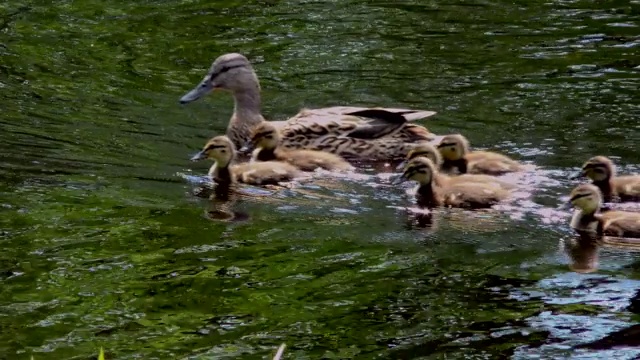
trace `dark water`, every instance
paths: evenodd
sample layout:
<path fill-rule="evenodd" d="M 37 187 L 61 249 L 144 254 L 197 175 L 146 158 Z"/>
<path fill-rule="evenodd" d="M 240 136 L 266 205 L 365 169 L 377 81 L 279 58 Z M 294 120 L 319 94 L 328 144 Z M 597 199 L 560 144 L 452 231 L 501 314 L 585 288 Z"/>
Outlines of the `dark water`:
<path fill-rule="evenodd" d="M 590 155 L 612 156 L 624 172 L 639 171 L 640 115 L 640 3 L 636 1 L 431 1 L 263 1 L 25 2 L 10 0 L 0 4 L 0 227 L 0 359 L 88 359 L 104 346 L 108 357 L 122 359 L 268 358 L 285 341 L 288 358 L 313 359 L 488 358 L 635 358 L 640 350 L 609 340 L 584 349 L 579 347 L 637 323 L 639 317 L 640 265 L 637 252 L 607 246 L 599 249 L 599 271 L 587 275 L 573 272 L 563 243 L 572 241 L 567 214 L 555 210 L 573 185 L 565 178 Z M 176 100 L 200 79 L 214 57 L 232 50 L 246 54 L 255 65 L 262 82 L 265 116 L 280 120 L 302 108 L 343 104 L 424 108 L 440 112 L 426 123 L 434 133 L 463 132 L 476 147 L 497 149 L 539 166 L 534 196 L 501 215 L 443 212 L 433 229 L 421 228 L 403 208 L 412 202 L 402 189 L 388 187 L 383 176 L 351 180 L 324 180 L 272 196 L 246 197 L 222 206 L 191 195 L 194 185 L 179 174 L 202 175 L 208 164 L 193 165 L 186 160 L 209 137 L 224 130 L 232 109 L 230 96 L 218 95 L 182 108 Z M 245 221 L 214 221 L 233 210 Z"/>

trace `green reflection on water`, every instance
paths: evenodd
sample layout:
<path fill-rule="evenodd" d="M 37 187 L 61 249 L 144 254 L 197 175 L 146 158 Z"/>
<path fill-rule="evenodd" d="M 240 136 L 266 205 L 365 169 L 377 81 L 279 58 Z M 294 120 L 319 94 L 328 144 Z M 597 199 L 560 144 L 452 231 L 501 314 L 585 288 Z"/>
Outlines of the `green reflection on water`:
<path fill-rule="evenodd" d="M 637 288 L 633 256 L 612 254 L 601 260 L 605 281 L 620 285 L 598 292 L 601 304 L 571 287 L 566 261 L 558 256 L 558 240 L 568 234 L 564 220 L 543 226 L 537 207 L 519 221 L 500 216 L 483 220 L 449 213 L 431 231 L 407 225 L 407 215 L 387 205 L 404 206 L 410 202 L 398 189 L 372 186 L 380 181 L 339 183 L 324 190 L 294 191 L 281 197 L 238 200 L 233 209 L 249 217 L 239 222 L 209 221 L 206 213 L 217 206 L 191 195 L 192 186 L 175 173 L 204 174 L 205 166 L 188 164 L 188 156 L 207 138 L 224 130 L 231 111 L 231 98 L 221 94 L 183 108 L 176 101 L 200 79 L 213 57 L 230 50 L 245 53 L 256 65 L 264 92 L 264 112 L 271 119 L 282 119 L 301 108 L 345 104 L 426 108 L 440 112 L 426 124 L 435 132 L 463 131 L 478 147 L 492 147 L 549 168 L 560 185 L 549 183 L 533 199 L 552 208 L 569 187 L 565 172 L 596 152 L 615 155 L 626 172 L 636 165 L 638 72 L 634 49 L 638 42 L 636 26 L 638 6 L 626 3 L 506 2 L 316 2 L 155 2 L 125 4 L 96 2 L 18 3 L 12 0 L 0 6 L 0 93 L 2 105 L 0 141 L 0 225 L 0 358 L 87 358 L 102 345 L 113 358 L 249 358 L 272 355 L 280 342 L 287 342 L 287 355 L 298 358 L 507 357 L 514 353 L 568 356 L 567 346 L 600 336 L 624 324 L 599 322 L 598 316 L 627 321 L 626 301 Z M 546 312 L 589 318 L 591 324 L 557 322 L 538 327 L 533 319 Z M 557 334 L 561 327 L 603 329 L 584 336 Z M 580 277 L 580 285 L 597 290 L 606 285 Z M 558 342 L 563 346 L 540 347 Z"/>

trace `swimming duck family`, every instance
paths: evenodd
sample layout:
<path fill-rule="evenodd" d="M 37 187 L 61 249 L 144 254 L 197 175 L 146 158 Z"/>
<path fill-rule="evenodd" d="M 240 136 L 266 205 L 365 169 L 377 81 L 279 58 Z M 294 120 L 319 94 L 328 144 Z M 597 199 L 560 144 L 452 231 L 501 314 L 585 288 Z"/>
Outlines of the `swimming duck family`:
<path fill-rule="evenodd" d="M 357 171 L 350 162 L 371 161 L 403 161 L 395 168 L 399 172 L 394 183 L 412 181 L 417 183 L 414 193 L 417 205 L 425 208 L 452 207 L 474 210 L 491 208 L 498 204 L 510 201 L 515 186 L 503 180 L 501 175 L 526 171 L 528 167 L 519 161 L 495 151 L 473 150 L 468 139 L 460 133 L 437 136 L 415 121 L 436 115 L 433 111 L 396 108 L 373 108 L 342 106 L 317 109 L 304 109 L 289 119 L 281 121 L 266 121 L 261 113 L 260 85 L 256 73 L 247 58 L 240 54 L 232 53 L 216 58 L 202 81 L 179 100 L 182 104 L 190 103 L 217 89 L 232 92 L 235 102 L 234 111 L 225 133 L 211 138 L 192 160 L 213 159 L 214 163 L 208 174 L 213 181 L 222 184 L 242 183 L 261 186 L 292 181 L 318 169 L 333 171 Z M 571 191 L 569 204 L 576 208 L 569 224 L 576 232 L 607 236 L 640 238 L 640 213 L 611 209 L 610 202 L 640 201 L 640 175 L 617 176 L 614 163 L 606 156 L 595 156 L 584 163 L 574 179 L 585 177 L 591 180 L 592 184 L 581 184 Z M 243 163 L 237 162 L 236 151 L 252 151 L 251 161 Z"/>
<path fill-rule="evenodd" d="M 434 140 L 437 136 L 413 121 L 428 118 L 437 113 L 433 111 L 396 108 L 373 108 L 341 106 L 316 109 L 302 109 L 299 113 L 284 121 L 270 121 L 278 130 L 282 138 L 281 146 L 285 149 L 304 149 L 325 151 L 349 158 L 378 161 L 403 158 L 416 142 Z M 248 59 L 240 53 L 229 53 L 216 58 L 201 82 L 180 99 L 180 103 L 185 104 L 192 102 L 215 90 L 225 90 L 232 93 L 235 101 L 234 111 L 225 133 L 238 150 L 250 139 L 253 128 L 266 121 L 261 112 L 261 89 L 257 75 Z"/>

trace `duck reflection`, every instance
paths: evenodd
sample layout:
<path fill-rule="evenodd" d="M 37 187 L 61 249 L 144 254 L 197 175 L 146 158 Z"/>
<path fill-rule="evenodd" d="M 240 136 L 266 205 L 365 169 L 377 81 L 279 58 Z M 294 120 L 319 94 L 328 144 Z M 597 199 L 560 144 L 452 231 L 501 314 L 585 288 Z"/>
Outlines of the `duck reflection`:
<path fill-rule="evenodd" d="M 197 197 L 209 199 L 205 213 L 205 217 L 211 220 L 228 222 L 245 221 L 251 217 L 246 213 L 236 210 L 239 198 L 242 193 L 233 184 L 225 183 L 219 183 L 215 184 L 206 184 L 193 189 L 192 194 Z"/>
<path fill-rule="evenodd" d="M 579 273 L 589 273 L 594 272 L 598 269 L 599 261 L 599 250 L 601 246 L 601 240 L 596 236 L 585 234 L 579 235 L 563 239 L 562 244 L 563 249 L 571 261 L 569 268 L 573 271 Z"/>
<path fill-rule="evenodd" d="M 430 209 L 426 207 L 409 207 L 404 209 L 406 216 L 406 230 L 421 229 L 426 229 L 430 232 L 436 231 L 438 222 L 437 219 L 437 215 Z"/>
<path fill-rule="evenodd" d="M 640 252 L 640 239 L 597 235 L 592 232 L 584 231 L 577 231 L 578 235 L 562 240 L 563 249 L 571 260 L 570 269 L 579 273 L 588 273 L 596 271 L 599 265 L 599 254 L 601 248 L 613 251 L 636 252 Z"/>

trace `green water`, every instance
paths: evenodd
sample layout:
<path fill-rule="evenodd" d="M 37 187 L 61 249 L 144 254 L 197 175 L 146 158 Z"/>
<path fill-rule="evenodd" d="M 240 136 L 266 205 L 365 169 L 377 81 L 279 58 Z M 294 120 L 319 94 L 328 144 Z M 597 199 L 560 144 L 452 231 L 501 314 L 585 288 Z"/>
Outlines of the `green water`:
<path fill-rule="evenodd" d="M 288 359 L 356 359 L 634 358 L 640 351 L 625 346 L 592 350 L 574 348 L 638 322 L 639 256 L 625 249 L 600 248 L 598 271 L 587 275 L 573 272 L 561 242 L 572 238 L 567 214 L 555 209 L 574 184 L 566 179 L 590 155 L 611 155 L 624 173 L 639 171 L 640 115 L 640 4 L 636 1 L 307 1 L 245 1 L 47 2 L 7 0 L 0 7 L 0 359 L 89 359 L 103 346 L 112 359 L 267 359 L 283 341 Z M 231 204 L 213 203 L 192 194 L 195 184 L 179 174 L 204 175 L 209 164 L 191 164 L 187 158 L 211 136 L 224 130 L 232 109 L 232 99 L 220 93 L 184 107 L 177 100 L 202 78 L 212 59 L 225 52 L 242 52 L 254 63 L 262 83 L 265 116 L 280 120 L 304 107 L 347 105 L 410 107 L 439 111 L 424 123 L 435 133 L 463 132 L 476 147 L 496 149 L 539 166 L 534 194 L 504 215 L 443 213 L 433 228 L 422 228 L 403 208 L 412 202 L 402 189 L 389 187 L 383 176 L 351 180 L 327 180 L 270 196 L 239 199 Z M 211 220 L 225 211 L 235 211 L 243 221 Z"/>

